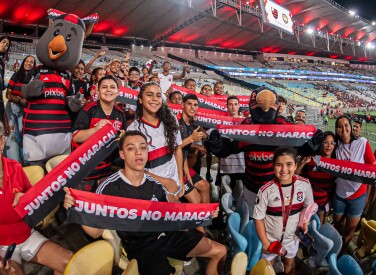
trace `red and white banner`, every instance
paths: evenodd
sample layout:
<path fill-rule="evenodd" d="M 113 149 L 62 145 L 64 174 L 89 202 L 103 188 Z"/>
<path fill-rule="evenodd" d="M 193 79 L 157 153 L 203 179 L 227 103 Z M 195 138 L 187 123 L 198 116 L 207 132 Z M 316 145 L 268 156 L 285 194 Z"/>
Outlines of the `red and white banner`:
<path fill-rule="evenodd" d="M 370 164 L 364 164 L 352 162 L 351 161 L 339 160 L 330 158 L 326 158 L 319 156 L 315 156 L 314 159 L 318 169 L 336 177 L 342 178 L 356 182 L 370 184 L 375 184 L 376 178 L 376 165 Z"/>
<path fill-rule="evenodd" d="M 219 110 L 222 111 L 227 112 L 227 108 L 226 103 L 220 101 L 210 97 L 197 93 L 196 92 L 174 84 L 172 84 L 171 87 L 174 90 L 180 91 L 183 95 L 188 94 L 195 94 L 198 98 L 199 103 L 199 107 L 207 109 Z"/>
<path fill-rule="evenodd" d="M 218 131 L 225 137 L 239 141 L 255 144 L 275 146 L 288 146 L 299 147 L 312 138 L 316 131 L 316 128 L 312 125 L 287 125 L 253 124 L 245 125 L 226 126 L 218 125 Z"/>
<path fill-rule="evenodd" d="M 220 116 L 204 113 L 200 113 L 194 117 L 194 125 L 200 126 L 204 128 L 216 128 L 221 125 L 225 126 L 229 126 L 241 124 L 244 120 L 244 118 L 236 118 L 228 116 Z"/>
<path fill-rule="evenodd" d="M 92 227 L 106 229 L 133 232 L 152 232 L 175 231 L 210 225 L 213 211 L 217 209 L 219 203 L 201 204 L 180 203 L 158 202 L 134 199 L 105 195 L 101 195 L 88 192 L 70 189 L 70 192 L 75 200 L 75 206 L 68 209 L 68 223 L 76 223 Z"/>
<path fill-rule="evenodd" d="M 239 104 L 241 108 L 249 108 L 250 96 L 241 95 L 237 96 L 239 95 L 235 96 L 239 99 Z M 223 102 L 227 104 L 227 98 L 230 96 L 216 96 L 215 99 L 219 101 Z"/>
<path fill-rule="evenodd" d="M 229 116 L 229 113 L 227 112 L 216 110 L 209 109 L 203 108 L 198 108 L 197 115 L 199 116 L 203 114 L 207 114 L 219 116 Z M 183 113 L 182 112 L 182 105 L 178 104 L 167 103 L 171 111 L 175 114 Z"/>
<path fill-rule="evenodd" d="M 51 211 L 55 209 L 64 198 L 65 193 L 63 190 L 63 186 L 74 187 L 87 177 L 97 165 L 116 149 L 118 143 L 116 140 L 118 136 L 115 129 L 109 124 L 108 123 L 75 150 L 65 159 L 20 198 L 18 205 L 15 208 L 16 211 L 30 227 L 33 227 L 46 217 Z"/>

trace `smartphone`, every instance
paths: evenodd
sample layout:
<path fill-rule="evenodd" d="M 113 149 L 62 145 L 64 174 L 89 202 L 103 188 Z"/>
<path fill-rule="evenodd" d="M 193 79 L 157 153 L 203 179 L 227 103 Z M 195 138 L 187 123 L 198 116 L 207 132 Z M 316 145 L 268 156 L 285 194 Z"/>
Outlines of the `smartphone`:
<path fill-rule="evenodd" d="M 304 230 L 300 227 L 299 226 L 295 233 L 299 240 L 304 246 L 308 247 L 312 244 L 313 240 L 313 239 L 310 235 L 306 234 L 304 234 Z"/>
<path fill-rule="evenodd" d="M 16 243 L 12 243 L 14 244 L 9 245 L 2 261 L 3 266 L 5 267 L 8 261 L 9 260 L 11 259 L 16 247 Z"/>

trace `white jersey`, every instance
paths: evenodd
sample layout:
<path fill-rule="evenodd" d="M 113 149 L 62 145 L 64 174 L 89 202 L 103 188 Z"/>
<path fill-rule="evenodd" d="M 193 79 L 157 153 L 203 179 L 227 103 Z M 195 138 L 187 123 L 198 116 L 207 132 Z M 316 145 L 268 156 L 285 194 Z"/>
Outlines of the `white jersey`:
<path fill-rule="evenodd" d="M 341 160 L 345 160 L 364 164 L 365 163 L 369 164 L 374 162 L 372 150 L 367 140 L 363 137 L 359 137 L 358 139 L 352 141 L 351 144 L 344 144 L 338 141 L 338 146 L 336 150 L 336 159 Z M 340 197 L 344 199 L 351 197 L 362 187 L 362 183 L 360 183 L 344 179 L 338 177 L 336 180 L 336 194 Z M 360 195 L 367 191 L 365 187 L 364 190 Z"/>
<path fill-rule="evenodd" d="M 278 184 L 274 179 L 260 188 L 255 202 L 255 206 L 253 214 L 254 219 L 264 219 L 267 236 L 270 242 L 280 241 L 282 237 L 283 220 L 282 217 L 282 206 Z M 285 206 L 290 205 L 290 200 L 292 184 L 294 184 L 294 192 L 290 215 L 288 219 L 283 241 L 283 245 L 287 245 L 292 244 L 295 240 L 295 232 L 299 223 L 300 213 L 303 209 L 314 202 L 312 190 L 309 180 L 300 176 L 296 176 L 294 183 L 287 185 L 282 185 L 282 191 L 284 198 Z"/>
<path fill-rule="evenodd" d="M 148 161 L 145 168 L 147 170 L 155 175 L 174 180 L 179 185 L 179 178 L 177 164 L 174 155 L 170 155 L 168 150 L 167 141 L 164 134 L 164 125 L 161 121 L 155 126 L 148 123 L 141 118 L 141 126 L 139 120 L 135 120 L 132 124 L 128 126 L 127 130 L 138 130 L 142 132 L 147 137 L 148 147 L 149 152 L 148 155 Z M 182 144 L 181 135 L 179 130 L 175 135 L 176 139 L 176 144 L 177 146 Z"/>
<path fill-rule="evenodd" d="M 166 92 L 170 87 L 173 81 L 173 76 L 172 74 L 168 74 L 166 77 L 163 73 L 158 73 L 158 77 L 160 80 L 160 85 L 162 93 L 163 94 L 167 93 Z"/>
<path fill-rule="evenodd" d="M 229 155 L 228 157 L 224 158 L 220 158 L 220 173 L 223 174 L 245 173 L 245 169 L 244 152 L 239 152 L 241 153 Z"/>

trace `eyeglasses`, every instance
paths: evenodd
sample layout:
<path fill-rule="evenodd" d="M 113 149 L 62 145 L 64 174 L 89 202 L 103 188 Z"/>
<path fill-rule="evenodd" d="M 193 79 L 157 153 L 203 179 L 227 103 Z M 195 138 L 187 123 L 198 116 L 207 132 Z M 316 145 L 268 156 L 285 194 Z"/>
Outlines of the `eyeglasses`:
<path fill-rule="evenodd" d="M 139 76 L 141 74 L 137 73 L 133 73 L 129 74 L 129 76 Z"/>
<path fill-rule="evenodd" d="M 332 142 L 324 141 L 323 144 L 326 145 L 330 145 L 335 146 L 336 144 L 336 142 Z"/>

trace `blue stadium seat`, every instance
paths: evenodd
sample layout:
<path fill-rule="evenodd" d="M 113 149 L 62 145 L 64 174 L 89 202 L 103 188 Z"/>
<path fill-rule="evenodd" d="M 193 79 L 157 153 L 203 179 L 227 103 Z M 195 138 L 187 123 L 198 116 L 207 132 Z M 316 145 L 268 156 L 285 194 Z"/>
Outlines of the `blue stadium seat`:
<path fill-rule="evenodd" d="M 334 253 L 329 256 L 329 270 L 327 274 L 330 275 L 363 275 L 363 272 L 361 268 L 354 258 L 353 258 L 349 255 L 343 255 L 337 262 L 337 255 Z"/>
<path fill-rule="evenodd" d="M 231 247 L 232 245 L 232 252 L 235 254 L 239 252 L 243 252 L 245 251 L 247 246 L 247 242 L 246 238 L 241 235 L 239 229 L 240 231 L 240 215 L 237 213 L 231 213 L 228 219 L 228 228 L 232 238 Z"/>
<path fill-rule="evenodd" d="M 225 175 L 221 177 L 222 187 L 224 191 L 224 193 L 231 193 L 232 195 L 232 190 L 230 186 L 231 179 L 230 178 L 228 175 Z"/>
<path fill-rule="evenodd" d="M 320 220 L 317 214 L 315 214 L 311 217 L 309 225 L 308 230 L 309 235 L 312 235 L 312 221 L 314 220 L 316 223 L 316 228 L 318 231 L 321 225 Z"/>
<path fill-rule="evenodd" d="M 262 245 L 255 228 L 254 221 L 253 219 L 248 222 L 248 223 L 244 230 L 243 230 L 242 234 L 246 239 L 248 243 L 246 251 L 248 258 L 247 271 L 251 271 L 252 269 L 260 259 L 262 252 Z"/>
<path fill-rule="evenodd" d="M 221 205 L 226 214 L 226 215 L 230 215 L 230 214 L 234 213 L 233 206 L 233 198 L 231 193 L 226 193 L 222 195 L 221 200 Z"/>
<path fill-rule="evenodd" d="M 237 202 L 236 203 L 236 212 L 239 213 L 239 214 L 241 218 L 240 231 L 238 232 L 242 233 L 249 221 L 249 208 L 247 202 L 243 199 L 245 198 L 239 198 Z"/>
<path fill-rule="evenodd" d="M 331 250 L 329 251 L 328 255 L 331 255 L 332 253 L 339 254 L 342 247 L 342 238 L 338 231 L 330 224 L 326 223 L 324 224 L 323 224 L 319 230 L 320 234 L 321 234 L 329 239 L 333 241 L 333 246 Z M 327 259 L 328 261 L 328 256 Z"/>
<path fill-rule="evenodd" d="M 328 264 L 326 258 L 328 254 L 332 249 L 334 245 L 333 241 L 319 233 L 317 229 L 317 225 L 316 220 L 314 220 L 310 223 L 312 224 L 311 230 L 312 228 L 312 233 L 311 235 L 314 239 L 313 243 L 313 247 L 316 251 L 317 253 L 313 256 L 308 259 L 308 263 L 311 268 L 316 267 L 320 267 L 327 266 Z"/>

